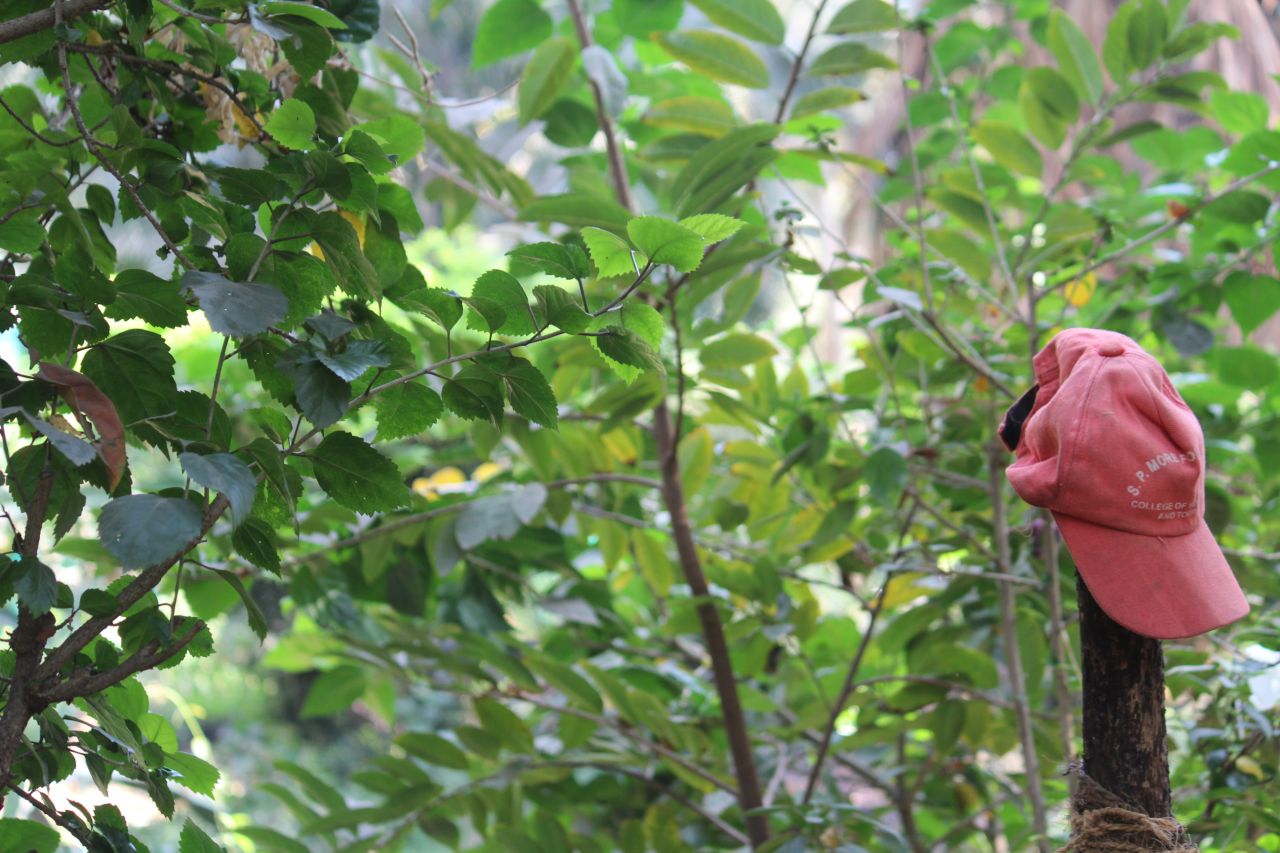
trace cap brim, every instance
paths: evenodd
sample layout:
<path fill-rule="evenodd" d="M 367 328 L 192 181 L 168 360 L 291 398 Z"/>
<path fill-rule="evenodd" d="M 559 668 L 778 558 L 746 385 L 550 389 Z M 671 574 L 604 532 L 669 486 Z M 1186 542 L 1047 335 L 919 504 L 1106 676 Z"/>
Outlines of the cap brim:
<path fill-rule="evenodd" d="M 1104 527 L 1054 512 L 1054 516 L 1079 571 L 1095 600 L 1114 621 L 1138 634 L 1159 639 L 1174 639 L 1198 635 L 1238 620 L 1249 612 L 1249 606 L 1216 540 L 1202 519 L 1194 532 L 1180 537 L 1150 537 Z"/>

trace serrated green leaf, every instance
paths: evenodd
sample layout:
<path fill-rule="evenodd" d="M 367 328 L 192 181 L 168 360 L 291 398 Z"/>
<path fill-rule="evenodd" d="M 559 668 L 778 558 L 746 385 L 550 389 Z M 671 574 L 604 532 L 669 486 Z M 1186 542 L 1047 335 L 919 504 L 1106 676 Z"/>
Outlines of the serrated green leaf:
<path fill-rule="evenodd" d="M 52 569 L 34 557 L 24 557 L 11 571 L 13 590 L 17 595 L 19 602 L 30 611 L 33 616 L 40 616 L 47 612 L 54 606 L 57 596 L 57 580 Z"/>
<path fill-rule="evenodd" d="M 163 328 L 177 328 L 187 323 L 187 305 L 178 286 L 147 271 L 134 269 L 121 271 L 114 280 L 116 298 L 106 310 L 106 316 L 115 319 L 140 319 L 152 326 Z"/>
<path fill-rule="evenodd" d="M 720 214 L 699 214 L 679 220 L 678 224 L 702 237 L 707 244 L 713 244 L 731 237 L 747 224 L 744 221 Z"/>
<path fill-rule="evenodd" d="M 0 818 L 0 853 L 55 853 L 60 844 L 60 836 L 55 829 L 33 821 L 14 818 Z"/>
<path fill-rule="evenodd" d="M 500 378 L 491 371 L 478 365 L 470 365 L 446 381 L 442 393 L 443 404 L 451 411 L 466 420 L 486 420 L 499 425 L 503 417 L 504 405 Z"/>
<path fill-rule="evenodd" d="M 139 329 L 129 329 L 93 346 L 83 358 L 81 369 L 114 404 L 122 422 L 128 427 L 147 418 L 171 415 L 177 408 L 178 394 L 173 374 L 174 359 L 163 339 L 155 333 Z"/>
<path fill-rule="evenodd" d="M 489 329 L 497 333 L 512 335 L 528 335 L 534 332 L 533 321 L 526 292 L 520 282 L 508 272 L 501 270 L 490 270 L 479 277 L 474 284 L 471 295 L 473 303 L 477 300 L 485 300 L 499 307 L 503 313 L 503 317 L 497 328 L 493 328 L 492 319 L 496 319 L 496 314 L 487 316 L 482 324 L 478 317 L 470 317 L 468 323 L 469 328 L 481 330 Z"/>
<path fill-rule="evenodd" d="M 340 351 L 331 352 L 326 349 L 316 349 L 315 358 L 338 377 L 346 381 L 354 381 L 371 368 L 388 366 L 391 361 L 391 353 L 387 344 L 380 340 L 360 339 L 346 342 Z"/>
<path fill-rule="evenodd" d="M 377 439 L 381 441 L 402 438 L 421 434 L 435 424 L 443 412 L 443 403 L 439 395 L 433 390 L 420 382 L 408 382 L 384 391 L 375 398 L 375 409 L 377 421 Z"/>
<path fill-rule="evenodd" d="M 630 239 L 648 258 L 650 263 L 670 265 L 680 272 L 692 272 L 701 262 L 705 249 L 705 242 L 699 234 L 675 222 L 655 216 L 645 216 L 632 219 L 627 228 Z"/>
<path fill-rule="evenodd" d="M 579 228 L 591 226 L 601 228 L 618 234 L 625 233 L 626 225 L 631 217 L 630 213 L 615 202 L 590 193 L 577 192 L 560 195 L 539 197 L 522 206 L 518 218 L 522 221 L 552 221 Z"/>
<path fill-rule="evenodd" d="M 642 266 L 647 260 L 642 255 L 633 259 L 634 248 L 628 242 L 618 235 L 599 228 L 588 227 L 582 229 L 581 234 L 600 277 L 605 278 L 627 276 L 634 276 L 638 266 Z"/>
<path fill-rule="evenodd" d="M 309 150 L 313 147 L 316 130 L 316 118 L 310 106 L 301 100 L 294 98 L 289 98 L 273 111 L 263 128 L 282 145 L 293 150 Z"/>
<path fill-rule="evenodd" d="M 324 491 L 339 504 L 355 511 L 368 514 L 393 510 L 409 503 L 409 492 L 400 471 L 393 462 L 358 437 L 342 431 L 335 431 L 328 434 L 311 454 L 316 480 Z"/>
<path fill-rule="evenodd" d="M 541 285 L 534 288 L 534 294 L 545 322 L 570 334 L 580 333 L 589 327 L 591 318 L 570 293 L 562 288 L 551 285 Z"/>
<path fill-rule="evenodd" d="M 202 519 L 200 510 L 189 501 L 178 498 L 166 498 L 148 494 L 136 494 L 114 499 L 104 506 L 98 518 L 99 538 L 103 545 L 126 568 L 141 568 L 157 564 L 176 555 L 201 533 Z"/>
<path fill-rule="evenodd" d="M 179 840 L 178 853 L 225 853 L 224 848 L 219 845 L 202 829 L 189 819 L 184 824 Z M 276 4 L 280 5 L 303 5 L 301 4 Z"/>
<path fill-rule="evenodd" d="M 249 467 L 235 456 L 225 453 L 202 455 L 185 451 L 179 457 L 182 467 L 194 482 L 221 494 L 228 499 L 233 526 L 238 526 L 247 518 L 252 508 L 256 486 L 256 479 Z"/>
<path fill-rule="evenodd" d="M 506 387 L 507 399 L 515 412 L 544 427 L 555 430 L 558 426 L 558 415 L 555 395 L 545 376 L 531 362 L 513 357 L 500 371 Z"/>
<path fill-rule="evenodd" d="M 663 369 L 661 360 L 651 346 L 636 333 L 620 326 L 607 326 L 594 340 L 601 353 L 620 364 L 642 370 Z"/>
<path fill-rule="evenodd" d="M 586 255 L 579 246 L 572 244 L 542 242 L 523 245 L 509 251 L 507 255 L 551 276 L 568 280 L 581 280 L 590 276 L 590 268 Z"/>
<path fill-rule="evenodd" d="M 262 519 L 250 518 L 232 532 L 232 544 L 235 552 L 256 567 L 279 575 L 281 571 L 281 562 L 277 547 L 274 529 Z"/>
<path fill-rule="evenodd" d="M 258 637 L 260 641 L 264 641 L 268 632 L 268 625 L 265 615 L 240 578 L 234 571 L 212 568 L 211 570 L 226 582 L 237 594 L 245 608 L 249 626 Z"/>

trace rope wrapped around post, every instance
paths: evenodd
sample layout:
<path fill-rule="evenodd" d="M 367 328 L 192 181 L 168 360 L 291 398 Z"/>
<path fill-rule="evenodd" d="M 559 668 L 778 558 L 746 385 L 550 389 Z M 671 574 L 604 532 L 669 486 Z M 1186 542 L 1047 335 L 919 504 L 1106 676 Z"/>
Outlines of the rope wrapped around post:
<path fill-rule="evenodd" d="M 1189 837 L 1185 828 L 1174 817 L 1153 817 L 1101 786 L 1084 772 L 1081 766 L 1077 764 L 1070 767 L 1067 772 L 1073 778 L 1075 791 L 1071 799 L 1070 826 L 1072 840 L 1057 853 L 1149 853 L 1153 851 L 1171 851 L 1175 853 L 1198 853 L 1199 848 Z"/>

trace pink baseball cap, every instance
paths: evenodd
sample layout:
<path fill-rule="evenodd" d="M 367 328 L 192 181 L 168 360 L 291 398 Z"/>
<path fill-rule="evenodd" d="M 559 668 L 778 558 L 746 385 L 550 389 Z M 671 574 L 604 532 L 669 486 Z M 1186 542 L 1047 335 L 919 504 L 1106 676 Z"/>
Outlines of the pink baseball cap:
<path fill-rule="evenodd" d="M 1059 333 L 1034 358 L 1036 385 L 1010 409 L 1000 427 L 1000 435 L 1017 456 L 1006 475 L 1016 492 L 1028 503 L 1051 510 L 1079 571 L 1094 598 L 1112 619 L 1138 634 L 1163 639 L 1194 636 L 1239 620 L 1250 608 L 1222 552 L 1204 520 L 1204 439 L 1199 423 L 1171 383 L 1160 363 L 1127 336 L 1103 330 L 1071 329 Z"/>

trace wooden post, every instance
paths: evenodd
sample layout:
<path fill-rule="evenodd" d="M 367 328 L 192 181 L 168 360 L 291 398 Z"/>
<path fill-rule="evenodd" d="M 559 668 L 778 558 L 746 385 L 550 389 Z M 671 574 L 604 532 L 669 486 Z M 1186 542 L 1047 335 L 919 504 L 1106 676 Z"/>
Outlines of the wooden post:
<path fill-rule="evenodd" d="M 1081 579 L 1077 580 L 1083 675 L 1083 760 L 1085 773 L 1103 788 L 1146 812 L 1151 818 L 1172 816 L 1164 706 L 1165 689 L 1162 642 L 1135 634 L 1110 619 L 1097 604 Z"/>

